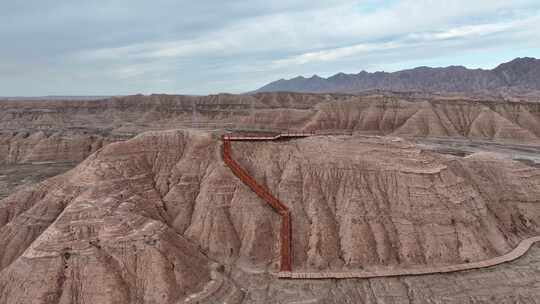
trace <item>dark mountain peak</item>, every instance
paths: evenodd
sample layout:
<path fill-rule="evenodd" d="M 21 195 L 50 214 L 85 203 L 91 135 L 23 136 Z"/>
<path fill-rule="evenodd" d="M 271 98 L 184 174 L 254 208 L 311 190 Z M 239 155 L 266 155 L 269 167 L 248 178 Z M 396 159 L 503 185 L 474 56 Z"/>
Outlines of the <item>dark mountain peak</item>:
<path fill-rule="evenodd" d="M 353 75 L 346 74 L 342 72 L 341 72 L 327 78 L 327 80 L 332 81 L 337 81 L 346 79 L 352 77 Z"/>
<path fill-rule="evenodd" d="M 419 71 L 423 72 L 430 71 L 451 71 L 470 70 L 465 67 L 460 65 L 450 65 L 452 66 L 442 67 L 437 67 L 421 66 L 410 69 L 399 71 L 396 73 L 403 72 L 412 72 Z"/>
<path fill-rule="evenodd" d="M 531 57 L 521 57 L 513 60 L 509 62 L 503 63 L 498 66 L 494 69 L 495 71 L 499 70 L 520 69 L 528 69 L 536 65 L 540 65 L 540 59 L 536 59 Z"/>
<path fill-rule="evenodd" d="M 409 71 L 422 70 L 426 70 L 437 69 L 435 68 L 434 68 L 426 66 L 418 66 L 420 67 L 416 67 L 412 69 L 402 70 L 405 71 Z"/>
<path fill-rule="evenodd" d="M 533 57 L 518 57 L 509 62 L 501 64 L 501 65 L 510 64 L 518 64 L 529 63 L 540 62 L 540 59 L 537 59 Z"/>
<path fill-rule="evenodd" d="M 515 59 L 503 64 L 492 70 L 470 69 L 460 65 L 436 68 L 423 66 L 391 73 L 380 71 L 372 73 L 362 71 L 357 74 L 346 74 L 341 72 L 327 78 L 322 78 L 315 74 L 309 78 L 301 76 L 290 79 L 271 83 L 261 88 L 257 92 L 287 91 L 296 92 L 311 92 L 315 93 L 328 92 L 342 92 L 346 93 L 375 90 L 442 92 L 461 92 L 465 93 L 510 88 L 522 88 L 536 90 L 540 90 L 540 60 L 529 57 Z"/>
<path fill-rule="evenodd" d="M 448 66 L 446 69 L 457 70 L 470 70 L 464 66 L 460 65 L 450 65 L 452 66 Z M 438 68 L 440 69 L 444 69 L 446 68 Z"/>
<path fill-rule="evenodd" d="M 529 74 L 538 75 L 540 72 L 540 60 L 535 58 L 527 57 L 523 57 L 521 58 L 517 58 L 509 62 L 501 64 L 494 69 L 493 71 L 502 79 L 509 85 L 521 85 L 530 86 L 530 81 L 526 81 L 523 79 L 531 78 Z M 530 79 L 530 80 L 534 81 L 534 79 Z"/>

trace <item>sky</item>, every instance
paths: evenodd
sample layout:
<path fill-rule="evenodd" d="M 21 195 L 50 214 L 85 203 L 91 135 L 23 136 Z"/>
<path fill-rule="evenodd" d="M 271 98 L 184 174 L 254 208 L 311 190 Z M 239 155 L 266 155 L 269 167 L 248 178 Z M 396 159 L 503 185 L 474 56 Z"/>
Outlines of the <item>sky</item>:
<path fill-rule="evenodd" d="M 369 0 L 359 1 L 337 0 L 320 1 L 314 0 L 151 0 L 11 0 L 0 2 L 0 96 L 91 95 L 115 95 L 163 93 L 174 94 L 210 94 L 223 92 L 238 93 L 251 91 L 277 79 L 316 75 L 327 77 L 340 72 L 350 73 L 400 70 L 420 66 L 436 67 L 454 65 L 489 69 L 517 57 L 540 57 L 540 0 Z"/>

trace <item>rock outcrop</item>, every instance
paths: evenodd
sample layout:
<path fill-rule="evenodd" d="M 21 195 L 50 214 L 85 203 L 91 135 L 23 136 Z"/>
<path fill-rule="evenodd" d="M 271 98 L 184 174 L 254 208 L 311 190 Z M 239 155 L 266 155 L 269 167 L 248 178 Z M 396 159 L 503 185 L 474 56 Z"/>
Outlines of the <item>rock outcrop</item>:
<path fill-rule="evenodd" d="M 463 102 L 458 101 L 450 102 L 429 101 L 415 102 L 410 102 L 397 99 L 382 99 L 376 98 L 359 101 L 338 101 L 319 104 L 316 112 L 304 126 L 305 130 L 349 130 L 372 134 L 387 135 L 394 135 L 402 137 L 439 137 L 521 142 L 526 143 L 538 142 L 540 138 L 540 117 L 538 117 L 539 104 Z"/>
<path fill-rule="evenodd" d="M 378 135 L 395 135 L 403 137 L 440 137 L 506 141 L 529 143 L 538 141 L 540 137 L 540 104 L 532 102 L 504 102 L 493 99 L 486 100 L 463 97 L 420 96 L 377 94 L 362 96 L 335 94 L 262 93 L 250 95 L 236 95 L 224 94 L 208 96 L 184 96 L 162 95 L 117 97 L 99 101 L 5 101 L 0 103 L 0 163 L 19 163 L 45 161 L 80 161 L 100 147 L 110 142 L 128 139 L 143 131 L 183 128 L 210 130 L 221 129 L 240 130 L 271 130 L 354 131 Z"/>
<path fill-rule="evenodd" d="M 279 259 L 278 216 L 232 174 L 222 161 L 218 134 L 180 130 L 145 133 L 127 141 L 109 144 L 94 153 L 73 170 L 34 186 L 19 191 L 0 201 L 0 303 L 156 303 L 201 302 L 260 303 L 285 300 L 275 290 L 295 288 L 305 283 L 276 282 L 268 273 L 276 270 Z M 293 235 L 293 270 L 329 270 L 399 268 L 450 264 L 481 260 L 508 252 L 523 239 L 540 234 L 540 170 L 518 162 L 501 159 L 491 154 L 474 154 L 465 158 L 422 151 L 412 144 L 392 137 L 356 136 L 320 136 L 281 142 L 233 143 L 232 152 L 236 160 L 289 207 L 292 213 Z M 379 279 L 366 281 L 348 280 L 330 288 L 323 280 L 320 285 L 333 290 L 335 303 L 348 303 L 344 299 L 372 297 L 384 290 L 418 290 L 430 282 L 425 279 Z M 321 303 L 330 303 L 312 287 L 320 283 L 310 282 L 303 289 Z M 410 303 L 422 303 L 423 292 L 410 296 Z"/>
<path fill-rule="evenodd" d="M 105 138 L 101 135 L 66 132 L 61 132 L 49 133 L 41 131 L 30 132 L 25 131 L 21 132 L 0 132 L 0 164 L 12 164 L 31 163 L 48 162 L 52 161 L 57 162 L 80 162 L 106 144 L 115 140 L 112 138 Z"/>

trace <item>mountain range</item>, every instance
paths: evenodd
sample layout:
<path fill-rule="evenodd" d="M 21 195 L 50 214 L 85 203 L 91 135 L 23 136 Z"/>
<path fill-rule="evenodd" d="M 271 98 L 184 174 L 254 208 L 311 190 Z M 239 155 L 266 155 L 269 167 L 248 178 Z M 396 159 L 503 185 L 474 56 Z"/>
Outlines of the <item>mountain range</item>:
<path fill-rule="evenodd" d="M 339 73 L 327 78 L 323 78 L 316 75 L 309 78 L 300 76 L 290 79 L 281 79 L 270 83 L 260 88 L 254 92 L 274 92 L 279 91 L 325 93 L 330 92 L 355 93 L 370 90 L 411 91 L 434 92 L 461 92 L 468 93 L 509 89 L 521 91 L 529 91 L 540 90 L 540 59 L 526 57 L 515 59 L 509 62 L 501 64 L 492 70 L 478 69 L 471 69 L 461 66 L 452 66 L 441 68 L 421 67 L 389 73 L 385 72 L 377 72 L 371 73 L 364 71 L 357 74 L 351 74 Z"/>

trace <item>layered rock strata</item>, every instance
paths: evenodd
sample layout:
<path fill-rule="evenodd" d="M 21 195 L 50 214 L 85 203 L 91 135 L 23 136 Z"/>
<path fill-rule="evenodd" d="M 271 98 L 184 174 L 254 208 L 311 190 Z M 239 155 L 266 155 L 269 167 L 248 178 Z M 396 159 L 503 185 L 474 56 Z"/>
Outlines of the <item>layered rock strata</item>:
<path fill-rule="evenodd" d="M 199 298 L 205 301 L 259 303 L 272 294 L 268 271 L 276 271 L 279 259 L 278 216 L 248 188 L 235 178 L 222 161 L 219 135 L 190 131 L 148 132 L 128 141 L 110 144 L 99 150 L 70 172 L 17 192 L 0 201 L 0 291 L 0 303 L 170 303 Z M 540 212 L 540 170 L 521 163 L 502 159 L 490 153 L 477 153 L 464 158 L 419 150 L 412 144 L 393 137 L 321 136 L 277 142 L 234 142 L 231 147 L 236 160 L 259 182 L 272 191 L 291 211 L 293 228 L 293 268 L 308 271 L 376 270 L 389 268 L 404 269 L 423 266 L 436 266 L 478 261 L 505 254 L 524 239 L 539 234 Z M 389 289 L 395 280 L 377 282 Z M 360 288 L 366 282 L 349 281 Z"/>

